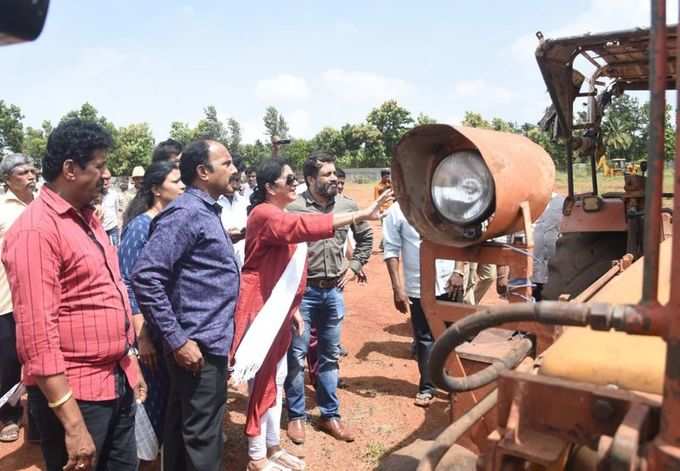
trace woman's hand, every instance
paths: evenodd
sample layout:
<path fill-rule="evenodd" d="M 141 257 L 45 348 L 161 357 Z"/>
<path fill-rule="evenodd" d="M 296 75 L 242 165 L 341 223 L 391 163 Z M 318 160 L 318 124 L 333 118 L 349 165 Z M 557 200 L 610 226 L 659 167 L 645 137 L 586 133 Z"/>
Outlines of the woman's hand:
<path fill-rule="evenodd" d="M 392 203 L 394 200 L 393 192 L 390 188 L 381 194 L 379 198 L 372 203 L 369 207 L 359 212 L 361 213 L 360 218 L 362 220 L 378 220 L 384 215 L 381 213 L 381 209 L 385 204 Z"/>
<path fill-rule="evenodd" d="M 304 334 L 304 321 L 301 314 L 299 310 L 296 310 L 293 316 L 293 330 L 296 335 L 301 336 Z"/>

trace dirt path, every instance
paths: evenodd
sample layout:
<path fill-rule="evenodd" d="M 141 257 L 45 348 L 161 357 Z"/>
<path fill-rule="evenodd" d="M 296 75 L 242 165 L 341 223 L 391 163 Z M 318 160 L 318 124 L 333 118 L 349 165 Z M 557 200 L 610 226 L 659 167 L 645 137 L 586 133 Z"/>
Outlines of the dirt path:
<path fill-rule="evenodd" d="M 448 403 L 442 394 L 427 411 L 412 405 L 417 389 L 417 365 L 410 353 L 411 333 L 407 318 L 394 309 L 388 276 L 380 254 L 374 254 L 366 268 L 369 281 L 367 286 L 349 286 L 345 296 L 347 314 L 343 328 L 342 341 L 350 355 L 342 361 L 340 372 L 348 387 L 339 391 L 342 417 L 357 431 L 355 443 L 339 443 L 314 428 L 318 417 L 312 389 L 307 387 L 307 405 L 312 418 L 307 428 L 307 442 L 304 447 L 296 447 L 287 441 L 283 431 L 284 445 L 305 456 L 309 470 L 323 470 L 348 471 L 377 469 L 382 457 L 410 443 L 417 438 L 429 438 L 446 423 L 445 411 Z M 247 399 L 243 390 L 230 390 L 225 428 L 228 440 L 225 446 L 225 470 L 245 470 L 247 444 L 242 433 Z M 24 443 L 23 438 L 14 444 L 0 444 L 0 470 L 39 470 L 41 459 L 39 446 Z M 345 191 L 362 205 L 369 203 L 372 196 L 371 186 L 350 184 Z M 376 248 L 381 237 L 379 224 L 374 229 Z"/>

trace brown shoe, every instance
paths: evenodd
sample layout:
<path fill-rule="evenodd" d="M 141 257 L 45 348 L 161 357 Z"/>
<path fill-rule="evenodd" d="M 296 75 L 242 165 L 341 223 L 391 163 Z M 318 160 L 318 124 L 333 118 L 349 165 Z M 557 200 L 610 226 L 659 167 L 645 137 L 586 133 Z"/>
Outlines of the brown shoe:
<path fill-rule="evenodd" d="M 330 435 L 337 440 L 349 442 L 354 442 L 354 436 L 351 430 L 347 426 L 343 424 L 339 418 L 335 418 L 325 419 L 322 418 L 319 423 L 319 429 Z"/>
<path fill-rule="evenodd" d="M 290 440 L 295 444 L 300 445 L 304 444 L 305 438 L 305 419 L 295 419 L 289 421 L 287 428 L 287 434 Z"/>

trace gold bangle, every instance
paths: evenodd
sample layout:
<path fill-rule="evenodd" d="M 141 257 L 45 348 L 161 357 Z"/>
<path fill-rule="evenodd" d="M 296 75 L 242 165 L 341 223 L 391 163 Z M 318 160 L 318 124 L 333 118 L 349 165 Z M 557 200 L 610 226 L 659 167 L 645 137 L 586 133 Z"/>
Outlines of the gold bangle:
<path fill-rule="evenodd" d="M 69 390 L 62 398 L 54 402 L 48 402 L 48 407 L 52 409 L 58 408 L 59 407 L 66 403 L 73 395 L 72 390 Z"/>

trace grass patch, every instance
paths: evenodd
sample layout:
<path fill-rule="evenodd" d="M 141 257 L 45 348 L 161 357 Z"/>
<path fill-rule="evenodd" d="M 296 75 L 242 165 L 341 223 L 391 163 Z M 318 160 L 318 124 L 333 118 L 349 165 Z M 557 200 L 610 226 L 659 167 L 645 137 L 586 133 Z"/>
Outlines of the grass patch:
<path fill-rule="evenodd" d="M 366 447 L 363 457 L 364 461 L 365 461 L 371 464 L 376 464 L 380 459 L 386 452 L 387 450 L 386 446 L 382 443 L 376 442 L 370 442 Z"/>

